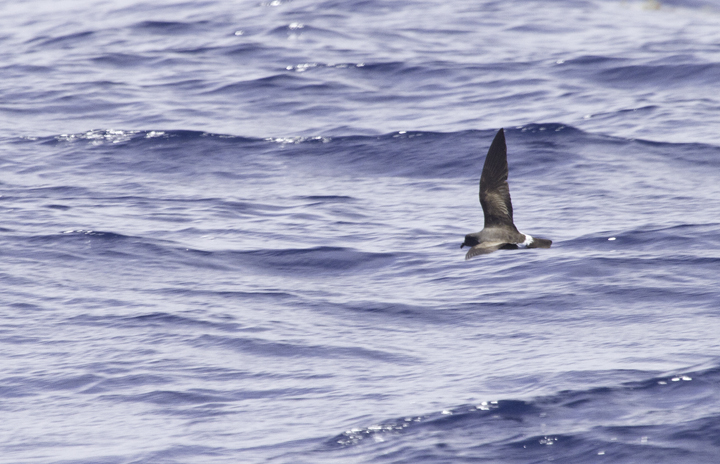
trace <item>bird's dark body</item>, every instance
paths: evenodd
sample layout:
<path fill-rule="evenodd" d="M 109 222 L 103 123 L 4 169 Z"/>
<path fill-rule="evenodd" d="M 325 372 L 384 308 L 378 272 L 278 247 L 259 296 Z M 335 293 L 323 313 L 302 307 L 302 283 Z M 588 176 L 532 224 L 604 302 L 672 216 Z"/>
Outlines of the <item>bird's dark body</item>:
<path fill-rule="evenodd" d="M 471 248 L 466 255 L 466 259 L 482 254 L 486 254 L 501 249 L 518 249 L 520 244 L 530 248 L 550 248 L 552 240 L 537 238 L 519 232 L 513 222 L 513 210 L 507 180 L 508 176 L 507 151 L 504 130 L 500 128 L 491 145 L 486 158 L 480 180 L 480 202 L 484 212 L 485 223 L 483 229 L 479 232 L 466 235 L 461 247 L 470 246 Z"/>

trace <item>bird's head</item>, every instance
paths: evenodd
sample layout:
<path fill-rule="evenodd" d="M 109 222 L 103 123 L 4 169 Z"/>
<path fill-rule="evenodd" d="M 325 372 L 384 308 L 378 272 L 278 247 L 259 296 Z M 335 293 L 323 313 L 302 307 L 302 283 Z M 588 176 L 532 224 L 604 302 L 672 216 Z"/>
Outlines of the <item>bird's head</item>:
<path fill-rule="evenodd" d="M 478 244 L 480 242 L 475 234 L 469 234 L 467 235 L 466 235 L 463 243 L 461 245 L 461 249 L 465 246 L 472 247 Z"/>

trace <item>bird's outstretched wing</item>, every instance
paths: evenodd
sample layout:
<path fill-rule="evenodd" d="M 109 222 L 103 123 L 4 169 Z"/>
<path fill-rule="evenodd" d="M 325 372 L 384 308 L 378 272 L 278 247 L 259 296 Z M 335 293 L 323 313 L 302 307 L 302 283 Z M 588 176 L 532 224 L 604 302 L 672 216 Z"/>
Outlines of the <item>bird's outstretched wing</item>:
<path fill-rule="evenodd" d="M 505 242 L 484 242 L 479 244 L 472 247 L 467 253 L 465 258 L 466 260 L 478 255 L 487 254 L 491 253 L 500 249 L 516 249 L 519 247 L 517 245 Z"/>
<path fill-rule="evenodd" d="M 508 175 L 507 150 L 503 128 L 501 128 L 496 135 L 488 151 L 481 176 L 479 196 L 481 205 L 483 209 L 486 228 L 499 225 L 510 226 L 516 231 L 513 221 L 513 212 L 507 179 Z"/>

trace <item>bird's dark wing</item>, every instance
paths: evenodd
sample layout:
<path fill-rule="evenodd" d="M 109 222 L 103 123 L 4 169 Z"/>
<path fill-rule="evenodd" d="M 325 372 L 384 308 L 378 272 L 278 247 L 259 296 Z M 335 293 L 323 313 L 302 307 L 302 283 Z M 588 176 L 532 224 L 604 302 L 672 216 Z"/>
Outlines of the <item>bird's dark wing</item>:
<path fill-rule="evenodd" d="M 516 230 L 513 221 L 513 212 L 507 179 L 508 175 L 507 152 L 504 131 L 501 127 L 493 141 L 486 157 L 480 181 L 480 202 L 484 212 L 485 228 L 499 225 L 510 226 Z"/>
<path fill-rule="evenodd" d="M 491 253 L 500 249 L 511 248 L 517 248 L 517 246 L 513 244 L 509 244 L 505 242 L 484 242 L 479 244 L 472 247 L 467 253 L 465 258 L 466 260 L 478 255 L 487 254 Z"/>

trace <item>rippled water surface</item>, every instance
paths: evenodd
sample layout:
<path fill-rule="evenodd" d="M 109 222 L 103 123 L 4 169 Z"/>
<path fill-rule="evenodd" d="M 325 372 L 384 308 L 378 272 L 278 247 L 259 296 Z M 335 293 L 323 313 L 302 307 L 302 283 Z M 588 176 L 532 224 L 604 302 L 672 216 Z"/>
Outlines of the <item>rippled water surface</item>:
<path fill-rule="evenodd" d="M 0 285 L 0 462 L 17 463 L 445 463 L 717 463 L 720 452 L 720 180 L 720 3 L 699 1 L 399 2 L 269 1 L 52 2 L 45 0 L 0 4 Z M 552 249 L 502 251 L 464 261 L 463 236 L 483 228 L 477 185 L 486 151 L 499 126 L 506 131 L 515 222 L 521 231 L 554 240 Z"/>

